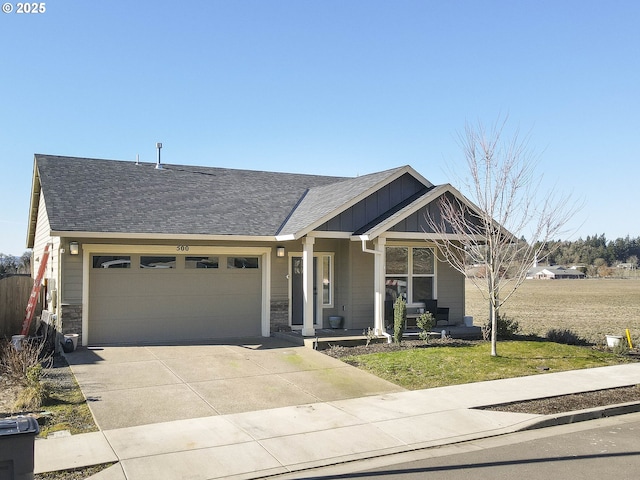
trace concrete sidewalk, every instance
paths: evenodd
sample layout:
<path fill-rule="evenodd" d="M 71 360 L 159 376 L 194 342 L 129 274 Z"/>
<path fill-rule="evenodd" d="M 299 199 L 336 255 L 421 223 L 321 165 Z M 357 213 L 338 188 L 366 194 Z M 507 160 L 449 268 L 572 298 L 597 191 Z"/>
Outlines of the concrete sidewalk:
<path fill-rule="evenodd" d="M 191 419 L 116 429 L 55 439 L 37 440 L 35 446 L 35 473 L 73 468 L 108 462 L 119 462 L 90 478 L 98 480 L 253 478 L 298 471 L 309 468 L 509 433 L 549 421 L 554 417 L 480 410 L 474 408 L 495 404 L 640 384 L 640 363 L 555 373 L 416 391 L 392 393 L 382 395 Z M 627 411 L 638 411 L 635 404 Z"/>

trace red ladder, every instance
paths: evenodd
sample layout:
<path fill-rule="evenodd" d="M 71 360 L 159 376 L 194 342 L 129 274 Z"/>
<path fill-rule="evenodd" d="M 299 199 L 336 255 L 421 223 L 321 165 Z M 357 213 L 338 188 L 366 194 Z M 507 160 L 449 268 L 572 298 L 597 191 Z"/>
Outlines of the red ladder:
<path fill-rule="evenodd" d="M 46 267 L 49 257 L 49 243 L 45 247 L 36 278 L 34 282 L 29 300 L 26 308 L 25 317 L 22 328 L 21 335 L 27 335 L 29 331 L 32 322 L 39 293 L 40 293 L 42 281 L 45 273 Z"/>

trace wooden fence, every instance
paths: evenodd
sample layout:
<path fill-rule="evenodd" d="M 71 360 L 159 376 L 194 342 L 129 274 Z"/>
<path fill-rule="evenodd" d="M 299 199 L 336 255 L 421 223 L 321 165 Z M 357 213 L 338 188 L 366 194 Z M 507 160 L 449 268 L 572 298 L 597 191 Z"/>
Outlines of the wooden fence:
<path fill-rule="evenodd" d="M 0 279 L 0 337 L 4 337 L 9 338 L 13 335 L 19 334 L 24 320 L 26 307 L 33 285 L 33 279 L 29 276 L 13 276 Z M 35 315 L 39 315 L 42 307 L 38 303 Z M 36 323 L 33 321 L 32 326 Z"/>

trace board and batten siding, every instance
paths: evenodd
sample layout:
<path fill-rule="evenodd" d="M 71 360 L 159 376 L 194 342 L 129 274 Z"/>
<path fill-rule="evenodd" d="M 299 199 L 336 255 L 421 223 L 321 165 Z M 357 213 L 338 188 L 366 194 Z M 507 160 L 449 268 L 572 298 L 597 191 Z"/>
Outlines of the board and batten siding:
<path fill-rule="evenodd" d="M 411 175 L 406 174 L 388 184 L 382 187 L 367 197 L 323 224 L 316 229 L 320 231 L 341 231 L 354 232 L 376 219 L 420 191 L 425 189 L 424 185 Z"/>

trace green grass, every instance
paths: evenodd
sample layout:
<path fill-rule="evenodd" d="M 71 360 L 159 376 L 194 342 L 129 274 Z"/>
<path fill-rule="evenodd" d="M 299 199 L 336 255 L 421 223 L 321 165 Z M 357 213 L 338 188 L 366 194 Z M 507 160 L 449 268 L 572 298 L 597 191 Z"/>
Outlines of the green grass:
<path fill-rule="evenodd" d="M 548 342 L 526 341 L 503 341 L 498 343 L 498 357 L 490 357 L 490 344 L 486 342 L 467 346 L 442 346 L 345 357 L 344 361 L 398 385 L 411 390 L 421 389 L 538 374 L 612 365 L 628 362 L 627 358 L 591 348 L 570 346 Z"/>

